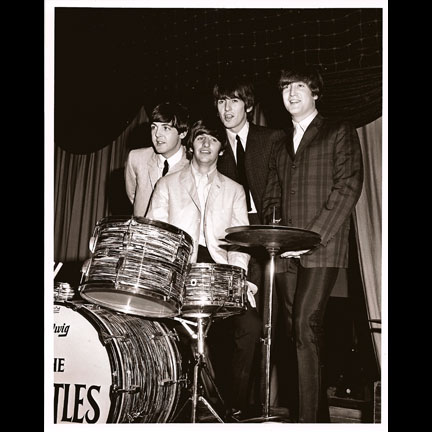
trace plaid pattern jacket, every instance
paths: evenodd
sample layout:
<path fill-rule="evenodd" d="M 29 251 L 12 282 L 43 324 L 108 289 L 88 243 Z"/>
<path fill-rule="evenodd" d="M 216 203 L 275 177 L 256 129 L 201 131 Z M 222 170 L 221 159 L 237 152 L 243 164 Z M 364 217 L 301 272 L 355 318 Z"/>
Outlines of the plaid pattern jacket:
<path fill-rule="evenodd" d="M 321 244 L 310 253 L 301 256 L 300 261 L 304 267 L 348 267 L 348 237 L 350 226 L 350 216 L 361 194 L 363 182 L 363 168 L 360 142 L 355 128 L 350 123 L 330 120 L 318 114 L 307 128 L 296 153 L 293 152 L 292 132 L 287 141 L 274 147 L 270 160 L 269 175 L 263 204 L 265 217 L 270 217 L 272 205 L 280 205 L 282 217 L 281 224 L 313 231 L 321 234 Z M 282 272 L 289 259 L 279 259 L 278 270 Z"/>
<path fill-rule="evenodd" d="M 250 190 L 259 216 L 262 222 L 262 203 L 263 197 L 266 187 L 269 168 L 270 155 L 274 144 L 280 142 L 285 142 L 287 137 L 283 130 L 278 130 L 256 125 L 249 122 L 249 130 L 247 140 L 245 155 L 245 161 L 246 173 Z M 235 181 L 239 182 L 235 157 L 229 142 L 223 155 L 218 158 L 218 171 Z"/>

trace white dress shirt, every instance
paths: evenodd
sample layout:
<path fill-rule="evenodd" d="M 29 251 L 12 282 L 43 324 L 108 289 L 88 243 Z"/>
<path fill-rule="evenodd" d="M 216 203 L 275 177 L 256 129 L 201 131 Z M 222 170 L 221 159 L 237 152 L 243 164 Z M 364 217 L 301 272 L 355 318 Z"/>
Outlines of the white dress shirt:
<path fill-rule="evenodd" d="M 170 157 L 169 158 L 165 158 L 162 154 L 158 154 L 157 162 L 159 171 L 159 177 L 163 177 L 162 176 L 165 160 L 167 160 L 169 165 L 169 169 L 173 166 L 181 160 L 183 153 L 181 145 L 180 147 L 176 153 Z M 170 171 L 168 169 L 168 175 Z"/>
<path fill-rule="evenodd" d="M 293 139 L 294 149 L 294 153 L 296 153 L 301 140 L 307 128 L 312 121 L 318 113 L 319 112 L 315 109 L 311 114 L 301 121 L 297 123 L 293 119 L 294 132 Z"/>
<path fill-rule="evenodd" d="M 216 166 L 209 172 L 205 174 L 202 174 L 197 171 L 192 163 L 191 164 L 192 173 L 194 177 L 199 199 L 200 200 L 201 218 L 200 227 L 199 244 L 205 247 L 207 247 L 204 232 L 204 221 L 205 207 L 212 182 L 216 173 Z"/>

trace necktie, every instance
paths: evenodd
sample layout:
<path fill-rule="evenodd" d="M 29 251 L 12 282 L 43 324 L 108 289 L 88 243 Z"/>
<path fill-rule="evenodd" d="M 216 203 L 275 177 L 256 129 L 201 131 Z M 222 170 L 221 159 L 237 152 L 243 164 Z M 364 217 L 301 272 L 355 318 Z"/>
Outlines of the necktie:
<path fill-rule="evenodd" d="M 167 159 L 165 159 L 164 164 L 163 173 L 162 171 L 162 176 L 164 176 L 168 173 L 169 169 L 169 164 Z"/>
<path fill-rule="evenodd" d="M 245 165 L 245 153 L 239 136 L 236 134 L 237 147 L 236 145 L 237 168 L 239 179 L 244 188 L 246 196 L 247 210 L 250 211 L 251 209 L 249 190 L 246 174 Z"/>
<path fill-rule="evenodd" d="M 301 140 L 304 134 L 303 130 L 301 127 L 299 123 L 294 123 L 294 128 L 295 126 L 293 138 L 294 150 L 294 152 L 295 154 L 299 146 Z"/>

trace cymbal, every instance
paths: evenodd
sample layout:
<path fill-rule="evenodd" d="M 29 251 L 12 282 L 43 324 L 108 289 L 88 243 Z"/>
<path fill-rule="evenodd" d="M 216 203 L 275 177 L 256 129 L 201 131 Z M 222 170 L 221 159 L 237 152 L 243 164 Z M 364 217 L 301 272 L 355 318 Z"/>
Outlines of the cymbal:
<path fill-rule="evenodd" d="M 321 239 L 320 235 L 315 232 L 303 229 L 278 225 L 249 225 L 232 227 L 226 229 L 227 234 L 225 238 L 228 242 L 247 247 L 263 246 L 266 248 L 272 248 L 285 251 L 295 251 L 309 249 L 319 244 Z"/>

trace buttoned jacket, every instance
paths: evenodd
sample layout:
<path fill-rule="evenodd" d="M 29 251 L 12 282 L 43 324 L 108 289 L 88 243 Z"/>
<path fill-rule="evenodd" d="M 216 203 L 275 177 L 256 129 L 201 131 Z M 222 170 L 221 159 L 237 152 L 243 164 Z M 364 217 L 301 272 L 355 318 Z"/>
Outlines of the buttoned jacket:
<path fill-rule="evenodd" d="M 300 261 L 304 267 L 348 267 L 348 237 L 350 226 L 350 217 L 361 194 L 363 182 L 363 170 L 361 149 L 356 129 L 348 122 L 329 120 L 318 114 L 307 128 L 295 154 L 293 150 L 292 132 L 285 143 L 275 145 L 270 161 L 268 182 L 264 199 L 264 213 L 270 217 L 272 205 L 281 205 L 282 225 L 311 230 L 321 235 L 321 243 L 311 254 L 301 256 Z M 285 259 L 280 261 L 289 262 Z"/>

